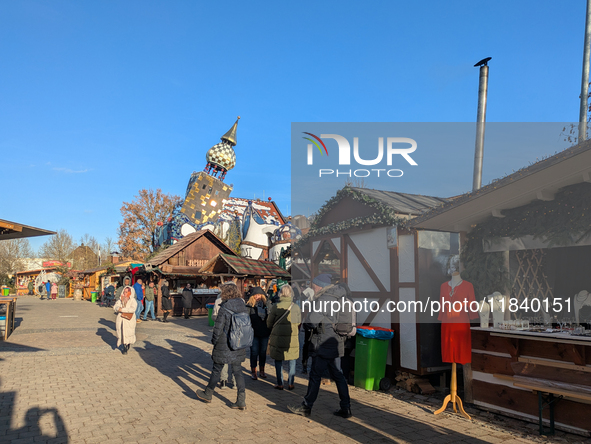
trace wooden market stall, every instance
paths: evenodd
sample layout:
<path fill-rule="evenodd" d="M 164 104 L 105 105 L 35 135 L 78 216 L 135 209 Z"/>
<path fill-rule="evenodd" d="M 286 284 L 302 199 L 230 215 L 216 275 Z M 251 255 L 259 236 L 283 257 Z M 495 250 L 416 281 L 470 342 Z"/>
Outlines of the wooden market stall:
<path fill-rule="evenodd" d="M 415 228 L 458 232 L 463 240 L 462 260 L 464 267 L 461 277 L 473 283 L 477 300 L 488 299 L 496 308 L 488 328 L 472 327 L 472 363 L 464 367 L 465 400 L 487 410 L 538 422 L 541 430 L 545 426 L 587 434 L 591 432 L 591 315 L 591 275 L 589 268 L 591 257 L 591 141 L 586 141 L 459 198 L 411 222 Z M 482 319 L 485 326 L 491 319 L 485 313 Z"/>
<path fill-rule="evenodd" d="M 353 302 L 366 300 L 370 303 L 377 303 L 378 310 L 357 312 L 357 324 L 393 329 L 395 333 L 388 354 L 387 365 L 387 375 L 392 376 L 397 370 L 420 375 L 438 372 L 450 366 L 441 362 L 439 327 L 430 322 L 421 322 L 422 313 L 387 311 L 387 303 L 425 301 L 438 295 L 440 285 L 445 279 L 445 267 L 448 256 L 459 253 L 459 238 L 458 234 L 414 230 L 409 228 L 409 221 L 448 201 L 435 197 L 351 187 L 345 187 L 323 206 L 309 232 L 300 243 L 296 244 L 293 264 L 301 270 L 309 270 L 312 279 L 319 274 L 326 273 L 332 275 L 333 282 L 338 279 L 347 282 L 352 292 Z"/>
<path fill-rule="evenodd" d="M 37 282 L 40 275 L 44 276 L 48 276 L 56 272 L 57 267 L 43 267 L 45 268 L 24 271 L 20 271 L 16 272 L 15 277 L 15 284 L 16 292 L 17 296 L 29 295 L 29 283 L 33 282 L 33 293 L 38 294 L 38 287 L 42 282 Z"/>
<path fill-rule="evenodd" d="M 206 264 L 209 260 L 221 253 L 230 256 L 236 255 L 222 240 L 209 230 L 202 230 L 188 235 L 155 256 L 148 261 L 139 275 L 147 279 L 155 279 L 158 289 L 155 306 L 157 315 L 162 314 L 160 294 L 160 290 L 163 280 L 168 281 L 173 308 L 173 315 L 182 315 L 182 291 L 187 283 L 191 284 L 194 296 L 191 315 L 207 315 L 206 303 L 215 301 L 218 286 L 224 280 L 223 276 L 204 276 L 201 271 L 202 266 Z"/>

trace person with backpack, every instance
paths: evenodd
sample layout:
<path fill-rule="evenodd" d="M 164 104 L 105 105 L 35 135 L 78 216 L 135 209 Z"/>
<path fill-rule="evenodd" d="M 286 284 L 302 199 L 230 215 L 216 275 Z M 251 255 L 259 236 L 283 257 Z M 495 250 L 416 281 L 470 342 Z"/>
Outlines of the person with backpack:
<path fill-rule="evenodd" d="M 242 370 L 242 362 L 246 359 L 247 349 L 251 346 L 253 338 L 253 330 L 251 325 L 249 311 L 237 286 L 233 283 L 221 284 L 221 298 L 222 302 L 215 323 L 211 341 L 214 346 L 212 353 L 213 367 L 209 381 L 205 390 L 196 390 L 196 397 L 207 403 L 211 402 L 216 387 L 219 381 L 224 364 L 231 364 L 233 374 L 237 389 L 237 401 L 230 406 L 234 409 L 246 410 L 245 382 Z"/>
<path fill-rule="evenodd" d="M 273 387 L 280 390 L 284 390 L 283 365 L 283 361 L 287 361 L 289 370 L 288 373 L 287 386 L 288 390 L 293 390 L 296 367 L 296 361 L 299 357 L 299 327 L 301 323 L 301 311 L 299 307 L 293 300 L 293 289 L 288 285 L 284 285 L 279 292 L 279 302 L 272 306 L 267 321 L 267 325 L 271 330 L 269 345 L 270 345 L 270 355 L 275 361 L 277 384 Z"/>
<path fill-rule="evenodd" d="M 336 313 L 332 311 L 332 303 L 336 301 L 342 304 L 347 295 L 346 289 L 340 285 L 333 285 L 318 277 L 313 280 L 313 284 L 321 289 L 315 295 L 312 309 L 308 314 L 304 324 L 304 328 L 312 331 L 310 342 L 310 354 L 312 361 L 307 393 L 300 405 L 287 405 L 288 409 L 294 413 L 306 417 L 310 416 L 311 411 L 319 393 L 323 373 L 327 370 L 334 381 L 340 398 L 340 409 L 334 412 L 334 415 L 349 419 L 352 415 L 350 405 L 350 398 L 347 382 L 339 366 L 338 358 L 344 357 L 344 344 L 346 336 L 352 329 L 352 316 L 350 311 L 342 309 Z"/>

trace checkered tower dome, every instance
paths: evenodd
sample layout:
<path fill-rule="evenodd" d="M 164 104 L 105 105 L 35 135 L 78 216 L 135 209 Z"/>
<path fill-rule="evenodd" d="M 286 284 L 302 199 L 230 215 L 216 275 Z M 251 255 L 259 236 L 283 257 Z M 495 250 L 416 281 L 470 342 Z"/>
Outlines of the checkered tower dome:
<path fill-rule="evenodd" d="M 228 171 L 234 168 L 236 164 L 236 155 L 232 145 L 224 140 L 222 142 L 215 145 L 207 151 L 206 158 L 207 162 L 217 165 L 223 168 Z"/>

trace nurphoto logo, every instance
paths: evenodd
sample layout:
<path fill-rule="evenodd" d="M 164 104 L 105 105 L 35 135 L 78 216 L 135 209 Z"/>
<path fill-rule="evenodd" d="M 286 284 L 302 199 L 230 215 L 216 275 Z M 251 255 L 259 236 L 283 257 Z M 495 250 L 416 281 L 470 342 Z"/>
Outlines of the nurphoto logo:
<path fill-rule="evenodd" d="M 361 158 L 358 137 L 353 137 L 353 156 L 355 164 L 365 166 L 376 166 L 383 162 L 385 157 L 387 167 L 392 166 L 394 156 L 399 155 L 412 166 L 418 165 L 409 154 L 417 150 L 417 143 L 414 139 L 402 137 L 386 137 L 386 150 L 384 150 L 384 137 L 378 137 L 378 145 L 377 156 L 372 159 Z M 351 146 L 347 138 L 337 134 L 323 134 L 319 137 L 311 133 L 303 132 L 310 137 L 302 137 L 309 142 L 307 146 L 307 165 L 313 165 L 316 147 L 321 156 L 329 156 L 329 151 L 322 139 L 334 139 L 338 145 L 338 166 L 351 165 Z M 336 177 L 343 176 L 364 178 L 373 175 L 377 176 L 402 177 L 404 173 L 401 169 L 378 168 L 338 169 L 321 168 L 319 172 L 319 177 L 335 175 Z M 365 156 L 369 150 L 365 149 Z M 404 145 L 411 147 L 400 147 Z"/>

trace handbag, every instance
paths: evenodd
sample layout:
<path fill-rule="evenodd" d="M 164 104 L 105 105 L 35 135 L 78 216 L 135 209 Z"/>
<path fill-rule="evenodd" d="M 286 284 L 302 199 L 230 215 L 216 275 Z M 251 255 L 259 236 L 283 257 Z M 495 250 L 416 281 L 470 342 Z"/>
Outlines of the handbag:
<path fill-rule="evenodd" d="M 123 318 L 127 320 L 131 320 L 134 314 L 135 313 L 126 313 L 122 312 L 118 314 L 122 315 L 120 316 Z"/>

